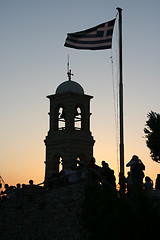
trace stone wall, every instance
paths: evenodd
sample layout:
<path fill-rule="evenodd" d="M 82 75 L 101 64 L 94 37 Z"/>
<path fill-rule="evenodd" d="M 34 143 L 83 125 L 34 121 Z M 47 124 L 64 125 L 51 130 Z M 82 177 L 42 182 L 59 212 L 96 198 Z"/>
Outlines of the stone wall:
<path fill-rule="evenodd" d="M 26 195 L 13 196 L 12 198 L 1 203 L 0 214 L 0 239 L 3 240 L 70 240 L 74 240 L 87 239 L 87 231 L 85 231 L 84 222 L 83 224 L 82 218 L 84 199 L 84 187 L 85 183 L 82 182 L 66 186 L 60 187 L 46 191 L 43 190 L 41 193 L 34 194 L 30 193 Z"/>

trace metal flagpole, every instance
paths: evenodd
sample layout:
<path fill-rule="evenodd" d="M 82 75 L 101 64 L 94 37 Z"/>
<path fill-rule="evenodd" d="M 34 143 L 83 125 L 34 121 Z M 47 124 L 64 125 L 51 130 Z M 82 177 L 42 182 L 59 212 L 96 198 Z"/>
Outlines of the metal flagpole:
<path fill-rule="evenodd" d="M 120 123 L 120 172 L 124 174 L 124 137 L 123 120 L 123 79 L 122 58 L 122 10 L 121 8 L 117 8 L 119 15 L 119 105 Z"/>

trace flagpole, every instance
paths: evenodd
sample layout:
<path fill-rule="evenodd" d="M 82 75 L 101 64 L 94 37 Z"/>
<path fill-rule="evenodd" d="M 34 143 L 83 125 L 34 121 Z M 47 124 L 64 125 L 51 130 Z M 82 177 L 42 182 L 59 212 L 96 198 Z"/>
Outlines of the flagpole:
<path fill-rule="evenodd" d="M 124 137 L 123 120 L 123 76 L 122 59 L 122 10 L 121 8 L 117 8 L 119 15 L 119 105 L 120 123 L 120 173 L 121 171 L 124 175 Z"/>

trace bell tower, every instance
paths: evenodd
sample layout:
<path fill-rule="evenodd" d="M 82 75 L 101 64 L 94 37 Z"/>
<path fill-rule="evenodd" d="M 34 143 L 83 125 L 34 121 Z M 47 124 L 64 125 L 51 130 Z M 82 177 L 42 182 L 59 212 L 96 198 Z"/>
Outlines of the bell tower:
<path fill-rule="evenodd" d="M 48 134 L 45 140 L 46 150 L 46 160 L 45 181 L 51 178 L 54 174 L 59 173 L 63 169 L 70 169 L 72 168 L 76 158 L 77 158 L 86 166 L 91 156 L 93 156 L 93 150 L 94 140 L 91 134 L 90 129 L 90 101 L 93 97 L 85 94 L 83 89 L 80 84 L 76 82 L 71 80 L 72 75 L 71 70 L 68 73 L 68 78 L 69 80 L 62 83 L 57 87 L 55 94 L 47 96 L 50 101 L 50 110 L 49 114 L 50 120 L 50 124 Z"/>

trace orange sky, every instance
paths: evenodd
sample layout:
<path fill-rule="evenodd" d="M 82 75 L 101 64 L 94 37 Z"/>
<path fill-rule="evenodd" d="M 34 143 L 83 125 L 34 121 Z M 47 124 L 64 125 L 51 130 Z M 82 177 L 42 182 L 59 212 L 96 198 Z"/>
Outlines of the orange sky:
<path fill-rule="evenodd" d="M 115 7 L 120 6 L 123 10 L 123 64 L 124 86 L 124 120 L 125 164 L 129 161 L 133 155 L 138 155 L 146 167 L 145 174 L 150 176 L 155 181 L 156 176 L 160 171 L 160 165 L 151 160 L 149 150 L 146 146 L 143 132 L 148 112 L 152 110 L 160 114 L 159 95 L 160 83 L 159 52 L 160 32 L 159 28 L 160 16 L 159 12 L 160 0 L 148 1 L 144 0 L 140 1 L 136 0 L 131 2 L 127 0 L 122 1 L 118 0 L 98 1 L 60 1 L 22 1 L 16 0 L 14 1 L 1 1 L 0 16 L 1 39 L 0 82 L 0 95 L 1 121 L 0 130 L 1 134 L 0 143 L 1 148 L 0 155 L 0 174 L 7 184 L 26 183 L 31 179 L 36 183 L 42 182 L 44 178 L 45 146 L 43 141 L 48 132 L 48 122 L 49 102 L 46 96 L 54 93 L 58 85 L 67 79 L 67 56 L 70 55 L 70 65 L 74 74 L 73 80 L 81 84 L 87 94 L 94 96 L 91 102 L 91 130 L 96 141 L 94 151 L 98 165 L 103 160 L 107 161 L 112 169 L 114 169 L 117 177 L 117 169 L 115 127 L 115 117 L 113 93 L 113 81 L 115 85 L 115 91 L 118 91 L 117 84 L 117 24 L 114 31 L 112 51 L 80 51 L 62 47 L 68 32 L 74 32 L 89 28 L 114 18 L 117 12 Z M 110 56 L 113 55 L 114 69 L 114 77 L 112 74 Z"/>

